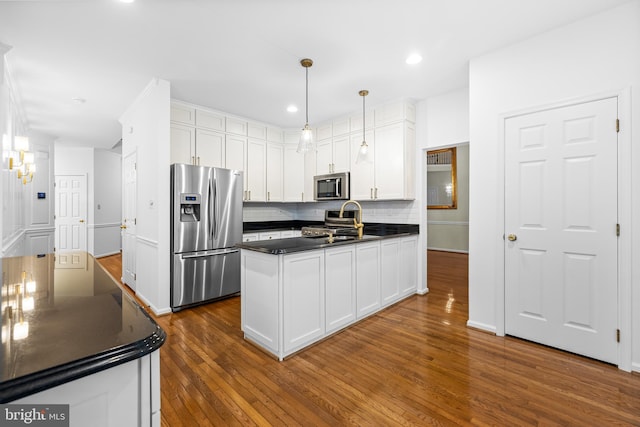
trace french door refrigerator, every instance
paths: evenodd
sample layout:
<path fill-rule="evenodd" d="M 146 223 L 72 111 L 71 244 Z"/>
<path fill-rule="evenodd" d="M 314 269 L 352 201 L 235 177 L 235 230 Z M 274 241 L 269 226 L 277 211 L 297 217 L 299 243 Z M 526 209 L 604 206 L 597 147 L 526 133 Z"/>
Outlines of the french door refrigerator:
<path fill-rule="evenodd" d="M 186 307 L 240 293 L 240 251 L 233 246 L 242 241 L 242 198 L 243 180 L 241 171 L 182 164 L 172 164 L 171 170 L 171 306 L 173 311 L 178 311 Z"/>

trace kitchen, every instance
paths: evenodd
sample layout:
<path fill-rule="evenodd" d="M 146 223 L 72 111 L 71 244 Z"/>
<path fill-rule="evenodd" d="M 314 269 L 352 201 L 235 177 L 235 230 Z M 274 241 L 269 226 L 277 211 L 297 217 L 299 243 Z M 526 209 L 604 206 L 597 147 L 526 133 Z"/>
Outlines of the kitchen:
<path fill-rule="evenodd" d="M 483 171 L 496 171 L 500 162 L 496 118 L 501 114 L 534 105 L 544 105 L 560 99 L 572 99 L 594 93 L 610 92 L 623 87 L 637 87 L 637 58 L 628 55 L 636 50 L 634 33 L 637 2 L 631 2 L 626 8 L 616 9 L 571 26 L 565 26 L 544 36 L 529 39 L 513 47 L 472 60 L 469 72 L 470 89 L 455 90 L 446 95 L 434 96 L 418 103 L 416 141 L 421 150 L 430 144 L 446 144 L 471 140 L 471 218 L 470 232 L 469 325 L 493 332 L 503 333 L 498 307 L 499 290 L 494 288 L 500 268 L 493 268 L 500 252 L 498 236 L 504 233 L 496 222 L 499 210 L 498 177 Z M 162 310 L 169 306 L 167 296 L 151 285 L 166 278 L 160 276 L 154 266 L 166 264 L 164 254 L 169 242 L 168 230 L 155 229 L 149 225 L 168 222 L 168 212 L 160 206 L 168 206 L 168 198 L 160 184 L 168 172 L 160 171 L 159 164 L 169 164 L 169 131 L 140 123 L 128 137 L 135 139 L 146 132 L 151 138 L 138 144 L 139 172 L 141 192 L 138 259 L 155 260 L 150 264 L 141 264 L 137 274 L 141 292 L 156 309 Z M 412 223 L 424 221 L 419 202 L 394 201 L 379 205 L 365 206 L 364 221 L 385 222 L 398 214 L 402 217 L 399 222 Z M 631 328 L 633 316 L 637 316 L 638 299 L 625 298 L 623 304 L 628 304 L 622 330 L 623 358 L 620 363 L 636 371 L 638 348 L 637 331 Z M 248 208 L 244 216 L 250 220 L 289 217 L 318 220 L 322 215 L 310 206 L 281 207 L 259 204 Z M 149 94 L 158 98 L 148 106 L 163 104 L 162 111 L 156 111 L 163 123 L 170 123 L 170 90 L 161 80 Z M 623 264 L 623 292 L 630 291 L 637 275 L 634 266 Z M 564 71 L 541 78 L 533 71 L 552 69 L 557 61 L 562 61 Z M 601 41 L 614 39 L 619 53 L 611 58 Z M 594 67 L 594 56 L 614 61 L 611 65 Z M 468 135 L 459 137 L 460 129 L 450 124 L 469 123 Z M 623 233 L 624 245 L 635 246 L 637 239 Z M 579 55 L 581 42 L 593 47 L 589 54 Z M 416 193 L 420 195 L 421 185 L 419 171 L 416 175 Z M 12 235 L 13 229 L 3 225 L 3 237 Z M 626 123 L 637 122 L 637 115 L 626 115 Z M 576 52 L 565 60 L 558 52 Z M 357 109 L 357 86 L 351 111 Z M 589 26 L 607 30 L 593 33 L 588 30 Z M 635 95 L 627 100 L 627 105 L 634 103 L 636 99 Z M 165 147 L 166 152 L 159 152 L 157 147 Z M 634 179 L 629 185 L 638 186 Z M 629 199 L 626 206 L 631 206 L 633 202 Z M 315 84 L 311 74 L 311 88 Z M 634 223 L 630 217 L 626 223 Z M 631 160 L 631 155 L 623 157 Z"/>

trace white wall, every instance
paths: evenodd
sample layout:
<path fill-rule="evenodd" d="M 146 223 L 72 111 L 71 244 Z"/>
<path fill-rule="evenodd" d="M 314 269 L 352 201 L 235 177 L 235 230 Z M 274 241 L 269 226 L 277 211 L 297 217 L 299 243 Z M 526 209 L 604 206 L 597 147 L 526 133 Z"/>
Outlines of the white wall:
<path fill-rule="evenodd" d="M 620 138 L 628 137 L 632 126 L 640 127 L 640 12 L 640 2 L 636 0 L 611 10 L 557 29 L 472 60 L 470 64 L 470 211 L 469 324 L 484 329 L 497 331 L 504 322 L 503 312 L 499 312 L 496 289 L 502 278 L 500 259 L 503 249 L 503 224 L 500 211 L 503 200 L 499 171 L 503 163 L 500 130 L 502 114 L 605 93 L 614 93 L 631 87 L 632 118 L 627 117 L 628 108 L 621 112 L 626 118 Z M 640 316 L 640 266 L 636 261 L 632 271 L 633 294 L 632 309 L 635 328 L 632 332 L 634 369 L 640 369 Z M 623 230 L 633 230 L 632 251 L 637 254 L 640 249 L 640 218 L 636 213 L 632 223 L 623 224 Z M 640 199 L 636 191 L 631 203 L 634 212 L 640 210 Z M 631 179 L 632 188 L 640 189 L 640 174 L 634 173 Z M 632 164 L 640 164 L 640 150 L 634 150 L 631 158 Z M 632 217 L 628 206 L 620 215 Z M 632 146 L 638 146 L 638 138 L 632 136 Z M 628 333 L 621 345 L 629 345 Z"/>
<path fill-rule="evenodd" d="M 126 111 L 120 119 L 123 129 L 122 158 L 136 151 L 137 161 L 137 184 L 136 267 L 136 294 L 157 314 L 170 313 L 170 253 L 169 240 L 170 224 L 169 220 L 170 210 L 170 86 L 168 81 L 153 79 Z"/>
<path fill-rule="evenodd" d="M 53 140 L 50 136 L 30 131 L 23 116 L 9 73 L 5 66 L 4 54 L 11 48 L 0 43 L 0 133 L 2 137 L 2 173 L 0 177 L 0 184 L 2 200 L 2 208 L 0 212 L 0 233 L 1 239 L 0 256 L 15 256 L 49 252 L 53 251 L 53 202 L 51 197 L 53 189 Z M 17 135 L 29 137 L 29 150 L 35 154 L 36 173 L 30 183 L 24 184 L 18 179 L 16 170 L 9 170 L 8 151 L 12 149 L 14 139 Z M 37 199 L 37 192 L 45 192 L 46 199 Z"/>
<path fill-rule="evenodd" d="M 121 157 L 118 153 L 89 147 L 71 147 L 62 145 L 56 147 L 55 166 L 55 175 L 86 175 L 87 182 L 87 251 L 96 257 L 119 253 L 121 246 L 120 240 L 121 202 Z"/>

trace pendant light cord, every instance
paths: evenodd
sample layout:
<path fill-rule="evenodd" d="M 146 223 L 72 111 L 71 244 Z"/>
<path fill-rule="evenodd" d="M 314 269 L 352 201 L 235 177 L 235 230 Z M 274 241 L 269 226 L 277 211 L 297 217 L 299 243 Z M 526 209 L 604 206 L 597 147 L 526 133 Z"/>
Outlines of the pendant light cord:
<path fill-rule="evenodd" d="M 305 108 L 306 114 L 306 122 L 304 123 L 308 124 L 309 120 L 308 119 L 308 69 L 310 68 L 306 67 L 305 66 L 306 74 L 306 104 Z"/>

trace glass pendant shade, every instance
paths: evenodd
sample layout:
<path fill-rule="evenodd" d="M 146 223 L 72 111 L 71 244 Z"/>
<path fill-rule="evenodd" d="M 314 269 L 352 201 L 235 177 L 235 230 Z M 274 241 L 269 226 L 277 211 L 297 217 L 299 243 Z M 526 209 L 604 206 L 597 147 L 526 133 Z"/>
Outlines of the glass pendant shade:
<path fill-rule="evenodd" d="M 356 159 L 356 164 L 364 163 L 366 162 L 370 162 L 369 155 L 369 147 L 365 140 L 363 140 L 358 152 Z"/>
<path fill-rule="evenodd" d="M 363 132 L 363 140 L 359 149 L 358 152 L 355 163 L 359 164 L 367 162 L 371 163 L 371 157 L 369 147 L 365 139 L 365 97 L 369 94 L 368 90 L 361 90 L 358 95 L 362 96 L 363 102 L 363 124 L 362 128 Z"/>
<path fill-rule="evenodd" d="M 297 153 L 305 153 L 312 150 L 314 142 L 313 134 L 312 130 L 307 123 L 305 125 L 301 132 L 300 138 L 297 149 Z"/>
<path fill-rule="evenodd" d="M 313 60 L 306 58 L 300 61 L 300 63 L 305 69 L 306 78 L 305 79 L 305 109 L 306 121 L 301 133 L 300 138 L 297 149 L 297 153 L 305 153 L 314 149 L 314 145 L 313 132 L 309 125 L 308 104 L 308 73 L 309 67 L 313 66 Z"/>

